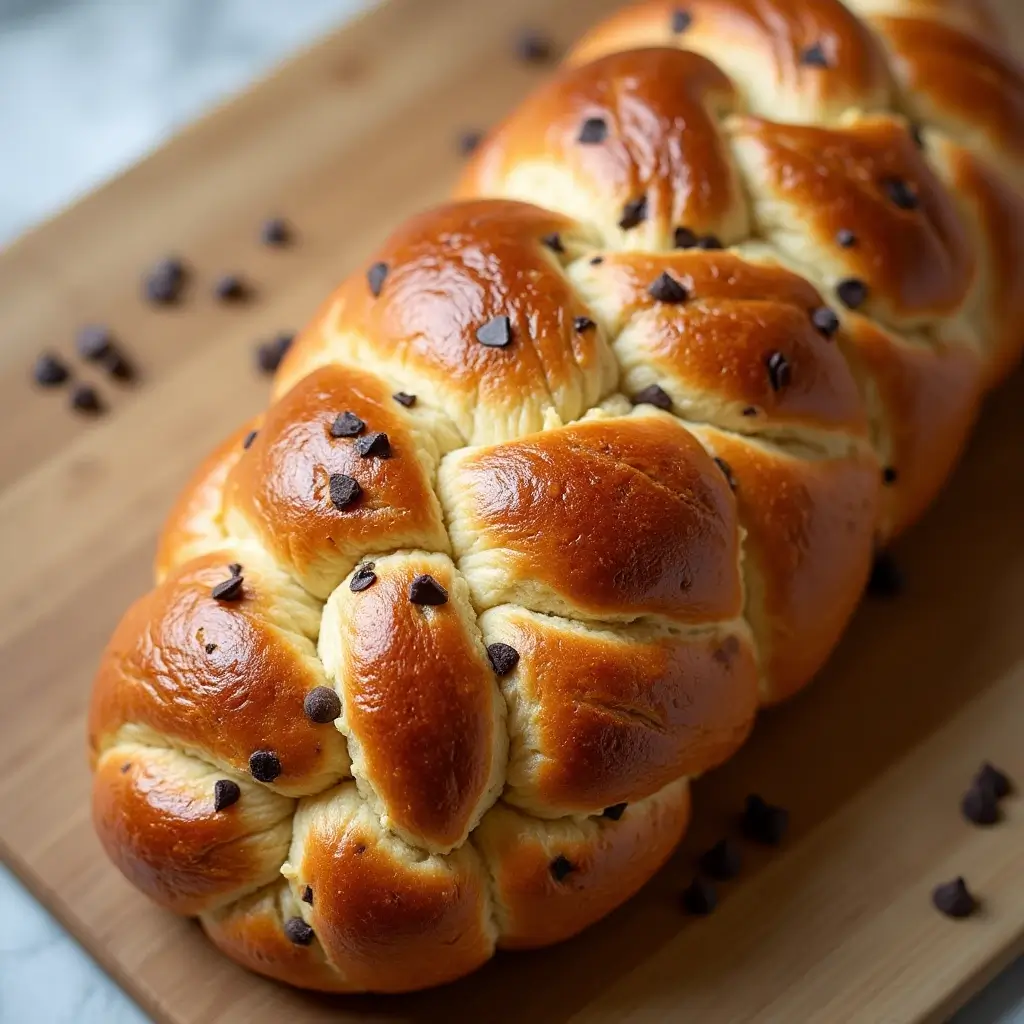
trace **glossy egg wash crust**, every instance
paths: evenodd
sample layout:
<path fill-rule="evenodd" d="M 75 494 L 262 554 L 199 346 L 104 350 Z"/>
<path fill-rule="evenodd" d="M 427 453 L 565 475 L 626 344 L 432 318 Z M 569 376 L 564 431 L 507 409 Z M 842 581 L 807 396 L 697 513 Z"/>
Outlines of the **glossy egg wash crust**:
<path fill-rule="evenodd" d="M 167 909 L 197 917 L 218 948 L 249 968 L 299 986 L 336 991 L 402 991 L 443 983 L 475 969 L 499 948 L 535 947 L 570 937 L 628 898 L 664 863 L 688 825 L 687 780 L 726 760 L 747 737 L 759 707 L 796 694 L 828 658 L 864 590 L 875 552 L 922 514 L 955 464 L 983 396 L 1019 359 L 1024 318 L 1024 79 L 983 2 L 958 0 L 687 0 L 641 3 L 593 30 L 566 65 L 476 148 L 452 203 L 406 222 L 329 299 L 290 349 L 276 376 L 273 405 L 212 453 L 180 498 L 160 539 L 156 587 L 127 613 L 102 658 L 90 714 L 95 826 L 110 857 L 135 885 Z"/>

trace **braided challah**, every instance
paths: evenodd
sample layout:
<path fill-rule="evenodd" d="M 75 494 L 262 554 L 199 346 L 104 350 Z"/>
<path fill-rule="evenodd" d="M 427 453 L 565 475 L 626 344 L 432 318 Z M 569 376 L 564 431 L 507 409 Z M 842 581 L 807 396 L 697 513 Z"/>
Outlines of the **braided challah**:
<path fill-rule="evenodd" d="M 530 947 L 565 939 L 607 913 L 644 883 L 677 844 L 690 815 L 686 780 L 729 758 L 748 734 L 758 707 L 798 692 L 829 656 L 864 588 L 875 550 L 920 516 L 956 462 L 984 392 L 1013 367 L 1024 343 L 1024 77 L 980 0 L 657 0 L 626 10 L 588 35 L 559 74 L 494 131 L 466 169 L 456 202 L 410 220 L 332 297 L 299 338 L 276 378 L 273 405 L 215 452 L 187 488 L 162 534 L 155 589 L 129 611 L 110 642 L 97 677 L 90 720 L 96 828 L 111 858 L 134 884 L 168 909 L 195 916 L 227 955 L 259 972 L 311 989 L 396 991 L 435 985 L 475 969 L 499 947 Z"/>

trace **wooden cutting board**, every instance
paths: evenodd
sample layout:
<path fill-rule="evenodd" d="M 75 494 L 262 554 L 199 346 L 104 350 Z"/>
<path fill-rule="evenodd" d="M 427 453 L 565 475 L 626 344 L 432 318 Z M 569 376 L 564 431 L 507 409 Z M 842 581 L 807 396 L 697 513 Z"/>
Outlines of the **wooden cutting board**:
<path fill-rule="evenodd" d="M 1024 948 L 1024 799 L 1010 799 L 999 827 L 973 829 L 958 816 L 958 797 L 980 761 L 990 758 L 1024 781 L 1024 379 L 1019 374 L 990 404 L 960 473 L 928 519 L 897 550 L 909 584 L 900 600 L 865 605 L 828 670 L 803 698 L 766 715 L 742 755 L 695 787 L 697 820 L 683 850 L 636 899 L 576 940 L 548 951 L 499 957 L 475 976 L 441 990 L 402 998 L 327 999 L 303 995 L 248 975 L 213 953 L 195 926 L 150 907 L 107 863 L 90 828 L 83 719 L 93 667 L 104 640 L 129 601 L 149 586 L 154 534 L 176 491 L 210 445 L 265 402 L 267 387 L 252 368 L 251 342 L 302 322 L 329 289 L 402 217 L 444 194 L 456 172 L 455 137 L 463 127 L 489 124 L 544 73 L 515 64 L 508 41 L 521 24 L 539 25 L 567 43 L 618 1 L 522 0 L 514 5 L 458 0 L 395 0 L 295 60 L 117 180 L 0 255 L 0 566 L 0 751 L 0 855 L 154 1019 L 175 1024 L 295 1024 L 363 1019 L 416 1020 L 881 1022 L 939 1020 Z M 63 396 L 30 387 L 30 363 L 43 347 L 69 352 L 75 327 L 92 319 L 112 324 L 144 372 L 139 386 L 110 390 L 110 413 L 90 424 L 68 412 Z M 709 920 L 686 919 L 678 910 L 678 893 L 693 871 L 694 853 L 730 829 L 744 794 L 754 789 L 792 809 L 793 836 L 779 852 L 749 851 L 743 877 L 722 889 L 722 906 Z M 169 251 L 187 256 L 196 280 L 181 308 L 153 312 L 139 299 L 139 270 Z M 944 920 L 928 904 L 932 885 L 962 873 L 984 901 L 982 914 L 963 923 Z M 246 272 L 260 287 L 256 302 L 237 310 L 215 304 L 209 282 L 227 268 Z M 300 240 L 286 251 L 256 245 L 261 218 L 282 210 L 299 228 Z"/>

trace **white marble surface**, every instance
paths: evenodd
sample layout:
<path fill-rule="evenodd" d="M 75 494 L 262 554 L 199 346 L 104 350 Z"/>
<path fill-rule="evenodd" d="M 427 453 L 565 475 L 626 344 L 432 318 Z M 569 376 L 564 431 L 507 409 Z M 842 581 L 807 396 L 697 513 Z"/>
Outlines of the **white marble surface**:
<path fill-rule="evenodd" d="M 173 130 L 231 91 L 236 90 L 289 52 L 367 4 L 364 0 L 0 0 L 0 244 L 65 204 L 163 141 Z M 116 987 L 4 869 L 0 867 L 0 1024 L 145 1024 L 140 1010 Z M 959 1024 L 1024 1024 L 1024 960 L 1002 976 L 954 1020 Z"/>

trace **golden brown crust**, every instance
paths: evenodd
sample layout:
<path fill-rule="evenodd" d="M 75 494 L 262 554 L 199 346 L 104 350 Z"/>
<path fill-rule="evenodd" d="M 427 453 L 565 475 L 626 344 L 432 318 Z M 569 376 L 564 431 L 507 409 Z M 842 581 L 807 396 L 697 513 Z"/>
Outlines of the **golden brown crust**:
<path fill-rule="evenodd" d="M 486 643 L 506 643 L 519 654 L 517 666 L 500 681 L 509 706 L 509 732 L 513 740 L 504 799 L 542 817 L 599 813 L 610 805 L 641 800 L 682 776 L 698 775 L 722 762 L 737 749 L 749 733 L 758 704 L 758 675 L 750 641 L 741 627 L 691 634 L 655 627 L 600 629 L 503 605 L 481 616 Z"/>
<path fill-rule="evenodd" d="M 551 944 L 576 935 L 636 892 L 666 861 L 684 833 L 691 812 L 687 781 L 679 780 L 645 800 L 628 806 L 619 820 L 599 819 L 544 821 L 526 816 L 499 802 L 485 817 L 471 840 L 487 863 L 493 881 L 500 948 L 523 949 Z"/>
<path fill-rule="evenodd" d="M 504 444 L 453 453 L 442 462 L 439 485 L 458 562 L 480 609 L 507 602 L 575 617 L 625 620 L 660 614 L 683 622 L 723 621 L 738 617 L 741 600 L 738 564 L 738 540 L 732 496 L 722 474 L 688 431 L 670 415 L 652 412 L 620 418 L 595 419 Z"/>
<path fill-rule="evenodd" d="M 500 126 L 491 132 L 466 169 L 456 192 L 462 196 L 500 196 L 535 202 L 581 220 L 593 228 L 608 247 L 636 249 L 671 249 L 674 229 L 683 226 L 701 236 L 714 235 L 728 243 L 747 234 L 746 209 L 729 152 L 717 127 L 717 119 L 737 108 L 730 80 L 705 58 L 670 48 L 616 53 L 580 68 L 569 68 L 536 91 Z M 627 204 L 645 200 L 645 216 L 630 227 L 621 226 Z M 586 122 L 606 133 L 600 141 L 579 141 Z"/>

